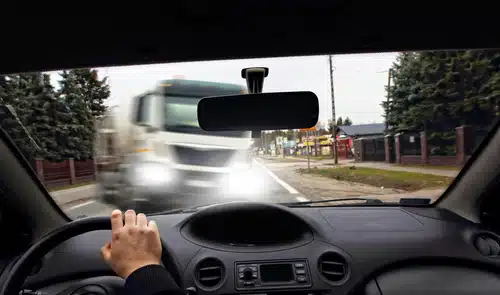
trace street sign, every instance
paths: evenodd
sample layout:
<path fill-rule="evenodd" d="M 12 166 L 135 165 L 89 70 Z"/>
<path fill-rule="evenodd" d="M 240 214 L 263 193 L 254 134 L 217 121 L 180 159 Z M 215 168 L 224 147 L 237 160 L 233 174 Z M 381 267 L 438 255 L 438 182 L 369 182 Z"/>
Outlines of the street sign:
<path fill-rule="evenodd" d="M 310 128 L 301 128 L 300 131 L 316 131 L 316 126 L 314 126 Z"/>

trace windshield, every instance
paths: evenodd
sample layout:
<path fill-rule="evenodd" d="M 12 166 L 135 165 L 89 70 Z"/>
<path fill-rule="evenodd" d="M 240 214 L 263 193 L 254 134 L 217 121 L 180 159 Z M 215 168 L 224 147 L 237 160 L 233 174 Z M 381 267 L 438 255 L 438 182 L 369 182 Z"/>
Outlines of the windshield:
<path fill-rule="evenodd" d="M 370 54 L 331 55 L 214 61 L 67 70 L 63 71 L 14 74 L 0 77 L 1 127 L 9 134 L 58 205 L 71 217 L 107 215 L 115 208 L 124 209 L 130 208 L 149 213 L 183 209 L 231 201 L 263 201 L 295 206 L 384 206 L 390 204 L 429 204 L 439 198 L 486 137 L 499 115 L 500 67 L 500 49 L 449 51 L 401 52 Z M 202 131 L 197 123 L 197 104 L 201 97 L 219 93 L 246 93 L 246 81 L 241 78 L 241 70 L 253 66 L 269 67 L 269 74 L 264 83 L 263 92 L 311 91 L 318 95 L 320 110 L 317 125 L 308 129 L 251 131 L 210 133 Z M 288 103 L 283 101 L 283 111 Z"/>
<path fill-rule="evenodd" d="M 165 131 L 185 133 L 217 136 L 238 137 L 249 137 L 250 135 L 248 131 L 237 131 L 215 132 L 208 132 L 201 129 L 198 123 L 197 112 L 197 105 L 201 98 L 201 97 L 170 96 L 169 96 L 165 96 L 164 101 L 165 123 L 164 128 Z"/>

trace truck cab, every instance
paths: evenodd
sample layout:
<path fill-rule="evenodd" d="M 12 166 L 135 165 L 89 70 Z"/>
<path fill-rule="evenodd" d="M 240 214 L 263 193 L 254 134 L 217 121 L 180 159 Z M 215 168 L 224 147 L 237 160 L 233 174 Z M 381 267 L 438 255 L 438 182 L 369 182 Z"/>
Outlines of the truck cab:
<path fill-rule="evenodd" d="M 114 196 L 112 203 L 133 202 L 135 207 L 140 202 L 155 204 L 190 203 L 188 198 L 198 198 L 210 195 L 242 194 L 241 184 L 244 183 L 253 161 L 251 150 L 252 140 L 250 131 L 238 131 L 208 132 L 201 129 L 198 124 L 197 113 L 197 104 L 203 97 L 231 95 L 245 93 L 246 89 L 239 85 L 177 79 L 160 81 L 154 90 L 134 98 L 129 119 L 131 123 L 126 137 L 123 162 L 120 166 L 121 184 L 118 196 Z"/>

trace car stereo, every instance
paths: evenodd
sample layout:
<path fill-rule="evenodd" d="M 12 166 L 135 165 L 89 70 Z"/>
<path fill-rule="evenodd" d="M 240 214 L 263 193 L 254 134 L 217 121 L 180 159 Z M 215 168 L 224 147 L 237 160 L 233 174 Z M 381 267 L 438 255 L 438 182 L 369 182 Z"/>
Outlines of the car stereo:
<path fill-rule="evenodd" d="M 235 266 L 236 284 L 236 289 L 276 288 L 274 287 L 285 288 L 289 287 L 292 288 L 309 287 L 311 284 L 308 265 L 306 260 L 294 260 L 290 261 L 262 261 L 236 262 Z"/>

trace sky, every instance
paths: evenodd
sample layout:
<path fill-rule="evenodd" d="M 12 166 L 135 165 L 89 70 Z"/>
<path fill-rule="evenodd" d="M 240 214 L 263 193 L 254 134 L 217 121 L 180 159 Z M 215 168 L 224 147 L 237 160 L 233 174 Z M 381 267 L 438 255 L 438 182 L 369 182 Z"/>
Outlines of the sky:
<path fill-rule="evenodd" d="M 106 105 L 128 108 L 131 98 L 154 88 L 158 81 L 172 78 L 177 75 L 181 75 L 186 79 L 240 84 L 245 86 L 245 80 L 241 78 L 241 69 L 253 66 L 263 66 L 269 68 L 269 74 L 264 83 L 264 92 L 294 91 L 312 91 L 317 95 L 320 103 L 320 122 L 326 122 L 332 117 L 331 100 L 331 89 L 328 56 L 315 56 L 251 59 L 160 64 L 117 67 L 99 68 L 99 76 L 107 76 L 112 93 Z M 395 60 L 397 53 L 380 53 L 376 54 L 363 54 L 337 55 L 333 56 L 333 73 L 336 117 L 349 117 L 354 124 L 377 123 L 383 123 L 383 110 L 380 104 L 386 97 L 385 87 L 388 75 L 387 71 Z M 60 78 L 57 73 L 51 72 L 52 81 L 55 85 Z"/>

